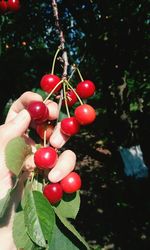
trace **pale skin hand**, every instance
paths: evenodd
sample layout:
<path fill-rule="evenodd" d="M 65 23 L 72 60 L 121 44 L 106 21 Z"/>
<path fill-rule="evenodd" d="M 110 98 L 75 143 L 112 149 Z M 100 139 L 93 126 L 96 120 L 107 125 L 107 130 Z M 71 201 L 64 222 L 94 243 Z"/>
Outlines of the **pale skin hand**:
<path fill-rule="evenodd" d="M 26 108 L 30 102 L 35 100 L 42 101 L 42 97 L 36 93 L 30 92 L 26 92 L 18 98 L 12 105 L 10 109 L 6 118 L 5 124 L 0 126 L 0 200 L 5 196 L 7 192 L 12 186 L 12 181 L 11 174 L 7 168 L 5 161 L 5 148 L 8 142 L 15 137 L 24 135 L 28 128 L 31 122 L 31 118 Z M 13 240 L 12 233 L 12 225 L 15 209 L 21 197 L 23 189 L 23 183 L 29 174 L 29 171 L 33 170 L 35 167 L 33 156 L 28 157 L 24 164 L 25 171 L 20 179 L 18 187 L 12 198 L 12 203 L 9 212 L 8 216 L 2 221 L 0 221 L 0 242 L 1 250 L 16 250 Z M 58 182 L 74 169 L 76 162 L 76 155 L 70 150 L 66 150 L 60 155 L 56 164 L 54 168 L 49 172 L 48 177 L 51 182 Z M 50 139 L 50 145 L 56 148 L 61 148 L 69 138 L 69 137 L 63 135 L 60 130 L 60 125 L 59 122 Z M 56 103 L 48 100 L 46 104 L 48 107 L 50 115 L 50 120 L 55 120 L 58 116 L 58 107 Z M 35 150 L 34 143 L 30 138 L 27 138 L 32 147 L 33 151 Z"/>

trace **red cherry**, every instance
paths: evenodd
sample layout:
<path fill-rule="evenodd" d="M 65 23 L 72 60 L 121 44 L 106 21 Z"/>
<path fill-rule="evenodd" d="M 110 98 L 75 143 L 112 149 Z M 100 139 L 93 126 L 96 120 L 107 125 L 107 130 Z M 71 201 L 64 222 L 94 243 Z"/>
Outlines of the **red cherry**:
<path fill-rule="evenodd" d="M 43 76 L 40 82 L 40 85 L 43 90 L 48 93 L 50 93 L 54 88 L 61 80 L 58 76 L 51 74 L 47 74 Z M 61 83 L 55 90 L 54 93 L 58 92 L 61 89 L 62 85 Z"/>
<path fill-rule="evenodd" d="M 8 0 L 7 5 L 7 6 L 10 11 L 14 11 L 15 12 L 19 10 L 20 8 L 20 1 L 18 0 Z"/>
<path fill-rule="evenodd" d="M 63 195 L 63 190 L 60 184 L 58 183 L 51 183 L 53 184 L 48 184 L 44 187 L 43 192 L 44 196 L 48 199 L 51 204 L 54 204 L 60 201 Z"/>
<path fill-rule="evenodd" d="M 72 107 L 78 100 L 76 95 L 73 90 L 69 90 L 66 94 L 67 101 L 67 105 L 70 107 Z M 64 100 L 63 102 L 63 106 L 65 104 Z"/>
<path fill-rule="evenodd" d="M 79 175 L 79 174 L 76 173 L 76 172 L 72 172 L 70 173 L 63 179 L 62 179 L 60 183 L 64 192 L 68 193 L 72 193 L 75 192 L 81 188 L 81 179 Z"/>
<path fill-rule="evenodd" d="M 67 117 L 69 118 L 64 118 L 61 122 L 61 129 L 62 133 L 66 134 L 66 135 L 70 136 L 74 135 L 78 133 L 80 128 L 80 125 L 75 117 Z"/>
<path fill-rule="evenodd" d="M 95 109 L 91 106 L 87 104 L 83 104 L 79 106 L 75 109 L 75 116 L 78 122 L 82 125 L 86 125 L 91 123 L 95 120 L 96 116 L 96 114 Z"/>
<path fill-rule="evenodd" d="M 7 9 L 7 2 L 5 0 L 1 0 L 3 1 L 0 1 L 0 13 L 4 13 Z"/>
<path fill-rule="evenodd" d="M 46 105 L 41 101 L 34 101 L 30 103 L 27 108 L 28 112 L 30 113 L 31 119 L 38 123 L 41 123 L 45 121 L 49 118 L 49 111 Z"/>
<path fill-rule="evenodd" d="M 58 156 L 54 148 L 50 147 L 43 147 L 41 148 L 40 148 L 35 152 L 34 157 L 34 162 L 37 167 L 41 169 L 46 169 L 53 168 L 55 166 Z"/>
<path fill-rule="evenodd" d="M 46 131 L 46 140 L 48 141 L 53 132 L 54 128 L 53 125 L 49 124 L 46 122 L 44 123 L 38 124 L 36 127 L 36 131 L 38 135 L 39 135 L 41 139 L 44 139 L 44 135 Z"/>
<path fill-rule="evenodd" d="M 85 99 L 92 96 L 94 94 L 95 90 L 95 86 L 93 82 L 89 80 L 85 80 L 77 84 L 76 91 L 79 96 L 84 99 Z"/>

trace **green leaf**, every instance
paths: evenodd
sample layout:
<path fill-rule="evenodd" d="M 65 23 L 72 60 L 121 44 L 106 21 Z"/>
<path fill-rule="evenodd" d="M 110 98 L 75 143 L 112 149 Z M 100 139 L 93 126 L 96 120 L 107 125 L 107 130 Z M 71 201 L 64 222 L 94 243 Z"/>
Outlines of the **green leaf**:
<path fill-rule="evenodd" d="M 59 121 L 63 120 L 63 119 L 68 117 L 66 113 L 61 110 L 59 113 L 59 118 L 58 119 Z"/>
<path fill-rule="evenodd" d="M 16 213 L 14 218 L 13 227 L 13 237 L 16 247 L 20 249 L 20 248 L 26 250 L 36 250 L 41 249 L 32 241 L 27 233 L 27 229 L 26 228 L 24 219 L 24 215 L 23 211 L 19 211 L 21 212 Z"/>
<path fill-rule="evenodd" d="M 9 189 L 5 197 L 4 198 L 0 200 L 0 219 L 3 218 L 4 215 L 6 211 L 8 206 L 11 199 L 11 193 L 12 189 Z"/>
<path fill-rule="evenodd" d="M 5 197 L 0 200 L 0 218 L 1 220 L 4 216 L 11 201 L 12 194 L 15 190 L 16 187 L 18 183 L 18 179 L 15 177 L 13 178 L 12 179 L 12 180 L 14 184 L 13 188 L 9 189 L 6 194 Z"/>
<path fill-rule="evenodd" d="M 55 225 L 52 238 L 51 242 L 49 246 L 48 250 L 60 250 L 58 249 L 63 250 L 81 250 L 78 247 L 74 245 L 72 241 L 61 231 L 60 230 L 57 226 L 58 225 Z"/>
<path fill-rule="evenodd" d="M 19 211 L 21 212 L 16 213 L 14 218 L 13 227 L 13 237 L 15 244 L 17 248 L 24 248 L 29 238 L 26 232 L 26 228 L 24 222 L 24 215 L 23 211 Z"/>
<path fill-rule="evenodd" d="M 24 208 L 26 203 L 26 199 L 28 199 L 27 194 L 28 196 L 28 193 L 32 191 L 32 183 L 30 179 L 27 179 L 27 180 L 24 186 L 24 190 L 23 195 L 21 201 L 21 205 L 24 210 Z"/>
<path fill-rule="evenodd" d="M 41 192 L 37 191 L 31 191 L 26 194 L 25 201 L 24 210 L 25 224 L 27 228 L 27 232 L 32 240 L 33 241 L 38 245 L 42 247 L 46 247 L 46 241 L 50 242 L 52 236 L 53 228 L 55 221 L 55 215 L 54 211 L 52 207 L 48 201 L 43 195 Z"/>
<path fill-rule="evenodd" d="M 6 164 L 9 170 L 15 174 L 17 176 L 19 175 L 22 169 L 23 165 L 23 163 L 25 159 L 31 152 L 31 147 L 25 142 L 24 138 L 20 137 L 17 137 L 8 142 L 8 143 L 6 147 L 5 155 L 6 159 Z"/>
<path fill-rule="evenodd" d="M 54 209 L 59 212 L 59 215 L 60 213 L 62 217 L 75 219 L 79 211 L 80 205 L 80 197 L 79 190 L 78 192 L 71 194 L 64 194 L 63 199 L 61 201 Z"/>
<path fill-rule="evenodd" d="M 75 228 L 66 218 L 62 217 L 60 213 L 57 211 L 56 212 L 55 210 L 56 214 L 63 225 L 77 238 L 85 247 L 89 250 L 89 247 L 87 243 L 84 239 Z"/>
<path fill-rule="evenodd" d="M 39 180 L 35 179 L 34 179 L 32 184 L 32 188 L 34 191 L 38 191 L 42 193 L 43 187 L 43 182 L 42 184 Z"/>
<path fill-rule="evenodd" d="M 47 97 L 47 93 L 40 88 L 34 88 L 30 91 L 37 93 L 42 96 L 43 100 Z"/>

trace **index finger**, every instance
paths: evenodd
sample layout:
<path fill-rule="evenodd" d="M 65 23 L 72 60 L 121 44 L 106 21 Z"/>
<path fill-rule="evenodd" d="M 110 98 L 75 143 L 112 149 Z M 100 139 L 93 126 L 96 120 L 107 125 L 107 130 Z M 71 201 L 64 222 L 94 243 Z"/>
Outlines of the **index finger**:
<path fill-rule="evenodd" d="M 28 91 L 24 93 L 12 104 L 12 106 L 10 108 L 6 118 L 5 123 L 9 122 L 10 121 L 15 118 L 18 113 L 22 110 L 26 108 L 31 101 L 42 101 L 42 97 L 39 94 L 31 92 L 32 91 Z"/>
<path fill-rule="evenodd" d="M 28 91 L 23 94 L 14 102 L 10 108 L 10 109 L 7 116 L 5 123 L 6 123 L 15 118 L 16 115 L 22 110 L 26 108 L 27 108 L 30 103 L 30 102 L 35 101 L 43 101 L 42 97 L 38 94 L 33 92 Z M 58 105 L 57 103 L 50 100 L 47 100 L 46 103 L 45 103 L 49 111 L 49 120 L 53 120 L 57 119 L 58 115 Z"/>

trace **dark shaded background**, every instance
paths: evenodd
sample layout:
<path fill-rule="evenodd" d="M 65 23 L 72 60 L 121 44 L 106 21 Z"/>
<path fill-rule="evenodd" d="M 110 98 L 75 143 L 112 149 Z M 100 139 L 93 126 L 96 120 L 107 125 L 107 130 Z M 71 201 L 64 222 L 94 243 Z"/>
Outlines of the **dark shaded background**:
<path fill-rule="evenodd" d="M 83 179 L 82 202 L 76 225 L 93 247 L 100 245 L 106 249 L 137 250 L 150 249 L 149 226 L 149 214 L 150 208 L 149 195 L 149 178 L 138 181 L 126 177 L 123 170 L 123 164 L 118 151 L 118 146 L 122 145 L 128 147 L 133 145 L 140 144 L 143 152 L 145 162 L 149 168 L 150 163 L 149 154 L 150 120 L 150 100 L 149 57 L 149 26 L 150 22 L 149 15 L 149 1 L 107 1 L 88 0 L 80 1 L 71 1 L 63 0 L 58 2 L 61 25 L 65 35 L 68 54 L 70 64 L 77 63 L 85 79 L 90 79 L 95 82 L 97 90 L 95 96 L 89 99 L 88 103 L 93 105 L 97 112 L 97 118 L 94 124 L 83 129 L 80 135 L 70 140 L 66 146 L 71 148 L 77 153 L 79 170 Z M 1 45 L 0 68 L 0 103 L 1 123 L 3 122 L 7 111 L 6 104 L 14 100 L 25 91 L 33 89 L 38 92 L 40 78 L 46 73 L 50 72 L 53 56 L 59 44 L 59 35 L 56 29 L 50 1 L 30 1 L 21 1 L 22 7 L 18 13 L 8 13 L 0 16 L 1 22 Z M 62 69 L 58 62 L 55 69 L 56 74 L 61 75 Z M 99 152 L 97 148 L 108 149 L 111 155 Z M 71 83 L 76 85 L 79 80 L 75 75 Z"/>

